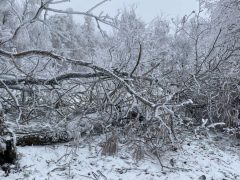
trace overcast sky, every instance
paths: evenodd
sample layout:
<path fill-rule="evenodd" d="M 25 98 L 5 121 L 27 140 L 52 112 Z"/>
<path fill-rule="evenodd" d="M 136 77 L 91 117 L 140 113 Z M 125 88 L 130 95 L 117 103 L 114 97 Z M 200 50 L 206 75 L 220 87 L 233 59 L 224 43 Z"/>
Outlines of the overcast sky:
<path fill-rule="evenodd" d="M 138 16 L 142 18 L 145 22 L 150 22 L 154 17 L 159 16 L 164 16 L 164 17 L 169 19 L 178 16 L 182 17 L 186 14 L 188 14 L 197 9 L 198 5 L 197 1 L 195 0 L 112 0 L 108 2 L 107 2 L 94 11 L 96 14 L 102 11 L 112 16 L 117 14 L 118 10 L 119 9 L 123 9 L 124 7 L 128 7 L 132 5 L 136 5 L 136 12 Z M 85 11 L 87 10 L 97 3 L 101 1 L 99 0 L 70 0 L 72 1 L 68 2 L 57 5 L 57 8 L 61 9 L 72 8 L 73 10 L 80 11 Z M 76 16 L 74 20 L 77 20 Z"/>

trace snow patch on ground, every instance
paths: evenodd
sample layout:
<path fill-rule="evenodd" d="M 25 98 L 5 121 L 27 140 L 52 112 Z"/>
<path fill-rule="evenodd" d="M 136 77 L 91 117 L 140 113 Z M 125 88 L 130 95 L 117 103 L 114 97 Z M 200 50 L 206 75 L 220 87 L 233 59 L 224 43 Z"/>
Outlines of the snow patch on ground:
<path fill-rule="evenodd" d="M 168 152 L 162 158 L 163 164 L 172 168 L 165 168 L 162 170 L 157 160 L 155 160 L 148 158 L 139 162 L 134 161 L 131 157 L 131 155 L 124 150 L 120 150 L 117 156 L 113 157 L 109 157 L 101 156 L 101 147 L 99 146 L 100 138 L 96 138 L 91 144 L 84 142 L 80 143 L 78 148 L 70 146 L 66 144 L 47 146 L 18 147 L 18 151 L 22 156 L 19 162 L 21 170 L 20 172 L 12 173 L 9 176 L 4 178 L 4 174 L 0 171 L 0 179 L 18 180 L 23 179 L 30 179 L 43 180 L 47 179 L 54 180 L 68 179 L 81 180 L 89 179 L 102 180 L 131 180 L 137 178 L 140 180 L 179 180 L 198 179 L 202 176 L 206 176 L 206 179 L 211 179 L 215 180 L 224 179 L 240 179 L 240 147 L 226 143 L 226 139 L 223 139 L 215 141 L 213 138 L 197 139 L 192 138 L 184 141 L 182 144 L 182 148 L 179 148 L 177 152 Z"/>

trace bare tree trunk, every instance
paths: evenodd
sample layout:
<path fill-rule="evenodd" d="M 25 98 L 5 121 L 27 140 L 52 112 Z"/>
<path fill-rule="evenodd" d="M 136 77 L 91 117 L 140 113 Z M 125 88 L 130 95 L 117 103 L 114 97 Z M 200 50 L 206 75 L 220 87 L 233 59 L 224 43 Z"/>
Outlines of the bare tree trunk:
<path fill-rule="evenodd" d="M 5 125 L 3 112 L 1 110 L 0 115 L 0 167 L 1 167 L 5 164 L 14 164 L 16 160 L 17 156 L 16 150 L 15 135 L 9 128 Z"/>

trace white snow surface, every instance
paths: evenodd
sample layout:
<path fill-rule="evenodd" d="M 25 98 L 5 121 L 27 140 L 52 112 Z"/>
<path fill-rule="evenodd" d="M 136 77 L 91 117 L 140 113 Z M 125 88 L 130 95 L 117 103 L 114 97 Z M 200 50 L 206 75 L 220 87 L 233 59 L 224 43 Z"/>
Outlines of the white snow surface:
<path fill-rule="evenodd" d="M 189 138 L 182 143 L 182 148 L 179 148 L 177 152 L 169 151 L 162 158 L 163 164 L 172 168 L 165 168 L 162 170 L 157 160 L 147 157 L 143 160 L 137 162 L 132 159 L 130 153 L 126 151 L 123 147 L 119 147 L 118 154 L 114 157 L 101 156 L 101 148 L 99 144 L 102 141 L 103 137 L 95 137 L 91 144 L 84 141 L 80 142 L 78 148 L 65 144 L 45 146 L 18 147 L 18 152 L 21 156 L 19 163 L 22 170 L 19 172 L 12 173 L 6 178 L 0 170 L 0 179 L 15 180 L 31 179 L 42 180 L 63 180 L 67 179 L 82 180 L 94 179 L 97 180 L 132 180 L 137 178 L 139 180 L 181 180 L 198 179 L 205 174 L 206 179 L 217 180 L 227 179 L 228 180 L 240 180 L 240 146 L 227 139 L 214 140 L 213 136 L 203 139 Z M 172 159 L 174 163 L 173 168 L 170 164 L 170 159 Z"/>

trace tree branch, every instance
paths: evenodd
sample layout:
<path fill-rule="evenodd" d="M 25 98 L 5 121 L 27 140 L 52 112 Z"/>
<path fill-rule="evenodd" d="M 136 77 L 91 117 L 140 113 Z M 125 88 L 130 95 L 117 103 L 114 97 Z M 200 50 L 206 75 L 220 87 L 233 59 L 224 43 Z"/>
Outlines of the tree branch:
<path fill-rule="evenodd" d="M 140 62 L 142 53 L 142 46 L 140 42 L 139 43 L 139 52 L 137 62 L 134 68 L 130 74 L 130 76 L 131 78 L 133 74 L 136 70 Z"/>

